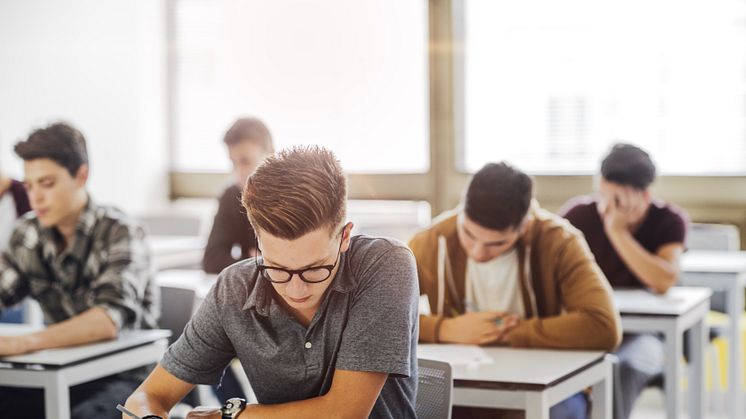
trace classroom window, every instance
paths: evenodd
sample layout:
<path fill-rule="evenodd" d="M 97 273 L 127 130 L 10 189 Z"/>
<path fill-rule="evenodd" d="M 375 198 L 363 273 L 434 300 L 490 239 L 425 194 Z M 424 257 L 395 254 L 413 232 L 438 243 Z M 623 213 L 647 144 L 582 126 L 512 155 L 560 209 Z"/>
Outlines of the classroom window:
<path fill-rule="evenodd" d="M 230 168 L 221 139 L 226 129 L 236 117 L 249 114 L 262 118 L 270 128 L 278 148 L 299 144 L 321 144 L 334 150 L 348 172 L 383 173 L 421 173 L 429 170 L 428 37 L 427 1 L 328 0 L 321 2 L 302 0 L 247 1 L 225 0 L 174 0 L 171 7 L 170 33 L 173 50 L 171 61 L 171 108 L 174 169 L 184 171 L 222 171 Z"/>
<path fill-rule="evenodd" d="M 463 41 L 463 54 L 456 57 L 457 121 L 457 140 L 461 170 L 474 171 L 488 161 L 507 160 L 530 172 L 550 174 L 595 173 L 600 159 L 612 143 L 620 140 L 637 144 L 651 152 L 661 172 L 668 174 L 733 174 L 746 172 L 746 9 L 744 1 L 612 0 L 608 1 L 582 0 L 531 0 L 515 2 L 484 0 L 455 0 L 454 19 L 457 41 Z"/>

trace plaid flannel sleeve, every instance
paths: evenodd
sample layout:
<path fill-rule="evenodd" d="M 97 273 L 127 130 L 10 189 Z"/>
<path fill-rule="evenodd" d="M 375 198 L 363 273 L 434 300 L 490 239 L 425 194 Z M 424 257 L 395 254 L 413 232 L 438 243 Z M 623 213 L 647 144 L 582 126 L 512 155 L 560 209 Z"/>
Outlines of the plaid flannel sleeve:
<path fill-rule="evenodd" d="M 103 239 L 106 244 L 106 252 L 107 256 L 101 273 L 92 281 L 89 293 L 91 304 L 102 308 L 108 313 L 112 320 L 119 329 L 131 327 L 140 323 L 144 315 L 143 303 L 147 287 L 151 277 L 149 250 L 145 242 L 143 230 L 139 227 L 131 225 L 119 224 L 113 227 Z"/>

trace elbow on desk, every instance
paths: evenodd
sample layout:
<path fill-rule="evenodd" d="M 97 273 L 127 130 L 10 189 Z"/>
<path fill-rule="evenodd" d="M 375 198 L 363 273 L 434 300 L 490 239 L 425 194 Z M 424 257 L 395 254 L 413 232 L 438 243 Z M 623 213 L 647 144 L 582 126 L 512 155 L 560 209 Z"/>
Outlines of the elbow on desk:
<path fill-rule="evenodd" d="M 593 345 L 595 349 L 609 351 L 613 351 L 621 344 L 622 338 L 622 333 L 621 320 L 618 313 L 609 313 L 608 315 L 604 315 L 603 318 L 597 320 L 597 326 L 593 332 L 594 340 Z"/>

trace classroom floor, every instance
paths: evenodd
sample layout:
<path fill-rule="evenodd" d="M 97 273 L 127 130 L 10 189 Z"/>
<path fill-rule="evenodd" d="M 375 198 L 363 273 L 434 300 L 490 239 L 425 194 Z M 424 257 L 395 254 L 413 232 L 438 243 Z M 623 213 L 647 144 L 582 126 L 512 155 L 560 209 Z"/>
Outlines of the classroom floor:
<path fill-rule="evenodd" d="M 647 388 L 641 395 L 633 411 L 630 419 L 666 419 L 665 404 L 664 394 L 658 389 L 654 388 Z M 714 413 L 708 410 L 706 418 L 711 419 L 726 419 L 729 417 L 724 413 Z M 685 410 L 682 419 L 689 418 Z"/>

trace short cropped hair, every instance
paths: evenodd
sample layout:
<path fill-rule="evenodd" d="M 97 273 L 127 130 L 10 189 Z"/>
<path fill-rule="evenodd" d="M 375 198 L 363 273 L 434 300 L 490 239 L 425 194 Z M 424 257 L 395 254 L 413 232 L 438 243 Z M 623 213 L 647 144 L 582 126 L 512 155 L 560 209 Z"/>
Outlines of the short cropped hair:
<path fill-rule="evenodd" d="M 274 153 L 274 148 L 271 133 L 265 124 L 257 118 L 251 117 L 246 117 L 236 120 L 230 128 L 226 132 L 222 141 L 229 147 L 245 141 L 257 144 L 269 153 Z"/>
<path fill-rule="evenodd" d="M 85 138 L 81 132 L 67 123 L 61 122 L 48 125 L 47 127 L 34 130 L 25 141 L 18 142 L 14 148 L 16 154 L 25 161 L 45 158 L 53 161 L 63 167 L 74 177 L 82 165 L 89 163 Z"/>
<path fill-rule="evenodd" d="M 533 191 L 533 184 L 531 178 L 526 174 L 507 163 L 501 162 L 499 163 L 488 163 L 473 176 L 466 191 L 463 202 L 463 207 L 467 217 L 484 228 L 501 231 L 519 227 L 527 214 L 531 203 Z"/>
<path fill-rule="evenodd" d="M 347 191 L 345 175 L 340 163 L 332 152 L 320 146 L 298 146 L 289 149 L 285 149 L 265 159 L 248 179 L 242 195 L 242 202 L 247 212 L 250 223 L 257 232 L 264 231 L 273 236 L 287 240 L 292 240 L 323 227 L 334 229 L 340 226 L 346 214 L 346 205 Z"/>
<path fill-rule="evenodd" d="M 643 150 L 631 144 L 618 143 L 614 145 L 609 153 L 603 160 L 601 164 L 601 175 L 606 181 L 643 190 L 647 188 L 655 179 L 656 175 L 656 168 L 649 154 Z"/>

